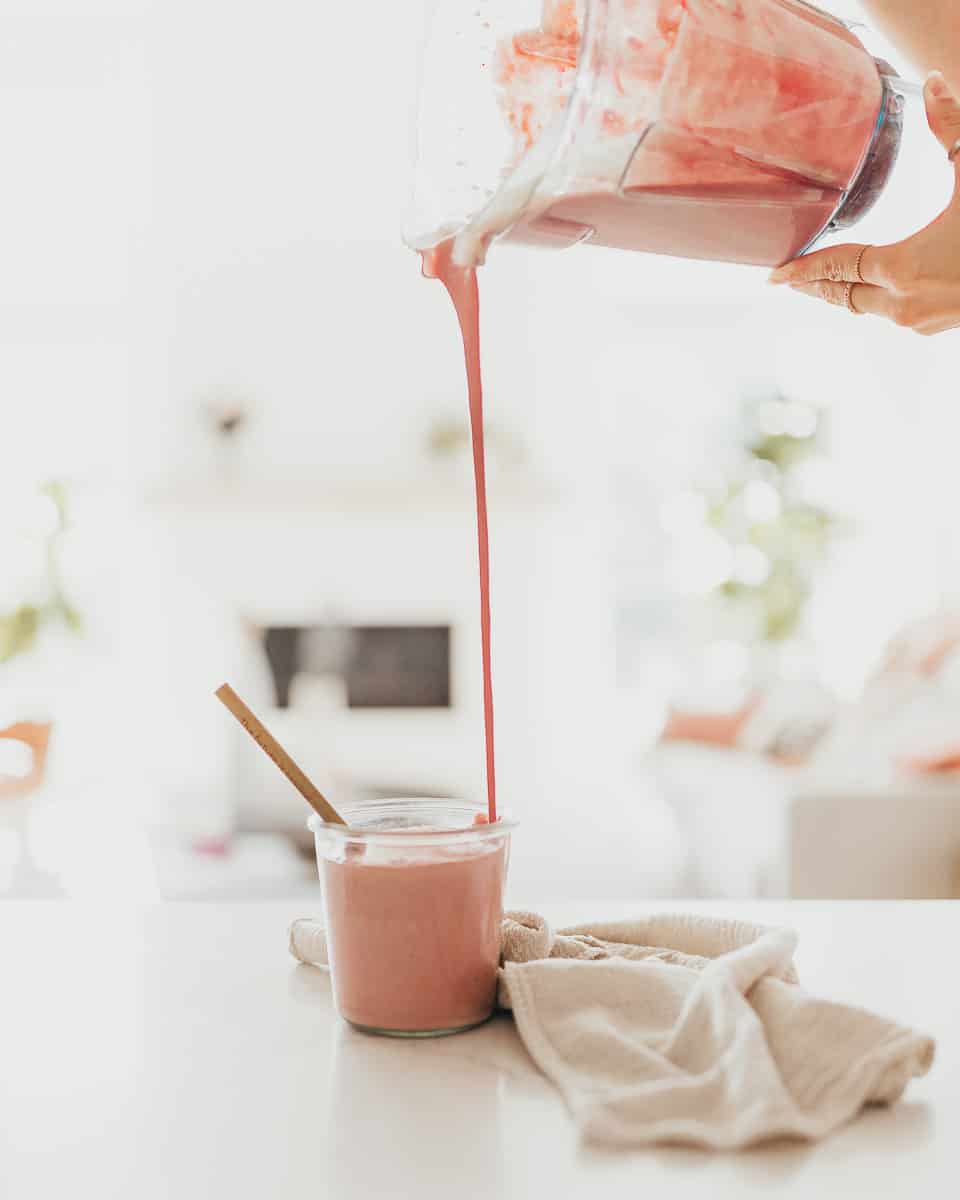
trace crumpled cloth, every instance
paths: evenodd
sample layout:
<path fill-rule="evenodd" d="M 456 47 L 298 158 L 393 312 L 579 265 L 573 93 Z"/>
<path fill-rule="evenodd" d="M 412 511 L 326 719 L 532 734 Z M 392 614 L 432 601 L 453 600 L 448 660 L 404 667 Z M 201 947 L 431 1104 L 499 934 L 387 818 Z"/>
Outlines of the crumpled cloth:
<path fill-rule="evenodd" d="M 793 962 L 797 939 L 793 931 L 695 915 L 663 915 L 632 921 L 600 922 L 554 931 L 537 913 L 511 912 L 504 916 L 497 1002 L 512 1012 L 520 1036 L 535 1063 L 559 1089 L 583 1138 L 619 1146 L 677 1142 L 719 1149 L 734 1149 L 779 1136 L 820 1139 L 857 1115 L 867 1105 L 898 1101 L 910 1079 L 928 1073 L 936 1050 L 932 1038 L 867 1011 L 817 998 L 800 988 Z M 300 919 L 289 928 L 289 951 L 303 963 L 326 966 L 326 940 L 320 922 Z"/>

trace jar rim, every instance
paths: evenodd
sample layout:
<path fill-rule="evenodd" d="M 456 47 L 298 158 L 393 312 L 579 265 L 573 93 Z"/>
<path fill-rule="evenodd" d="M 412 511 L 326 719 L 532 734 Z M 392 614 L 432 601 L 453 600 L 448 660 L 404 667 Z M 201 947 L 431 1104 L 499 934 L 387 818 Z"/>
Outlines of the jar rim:
<path fill-rule="evenodd" d="M 496 824 L 472 823 L 473 816 L 486 813 L 486 806 L 453 798 L 423 797 L 403 797 L 341 803 L 340 810 L 346 825 L 325 822 L 317 813 L 308 817 L 306 824 L 316 837 L 342 842 L 383 843 L 396 845 L 439 844 L 493 840 L 511 832 L 518 823 L 509 811 L 500 812 Z M 409 817 L 417 813 L 417 824 L 408 828 L 370 827 L 355 823 L 361 816 L 384 819 L 405 814 Z M 442 815 L 452 813 L 461 814 L 467 824 L 425 829 L 424 825 L 442 824 Z"/>

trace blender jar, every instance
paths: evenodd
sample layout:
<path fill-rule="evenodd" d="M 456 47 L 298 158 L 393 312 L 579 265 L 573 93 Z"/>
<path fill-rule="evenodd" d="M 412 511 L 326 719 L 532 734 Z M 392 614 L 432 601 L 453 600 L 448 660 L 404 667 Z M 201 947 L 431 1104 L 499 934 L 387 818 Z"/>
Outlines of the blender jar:
<path fill-rule="evenodd" d="M 542 0 L 442 0 L 434 10 L 424 48 L 414 200 L 404 239 L 419 250 L 453 237 L 455 261 L 466 266 L 481 262 L 492 239 L 559 247 L 581 242 L 686 257 L 773 266 L 809 249 L 822 235 L 858 222 L 882 194 L 897 160 L 903 129 L 905 98 L 911 90 L 884 61 L 875 59 L 851 27 L 800 0 Z"/>

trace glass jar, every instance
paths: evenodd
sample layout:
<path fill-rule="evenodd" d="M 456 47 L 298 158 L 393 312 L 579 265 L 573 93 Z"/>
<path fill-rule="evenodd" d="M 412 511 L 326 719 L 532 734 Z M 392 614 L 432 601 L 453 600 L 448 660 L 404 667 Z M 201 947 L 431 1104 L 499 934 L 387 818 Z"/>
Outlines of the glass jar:
<path fill-rule="evenodd" d="M 346 805 L 341 810 L 346 826 L 330 825 L 314 815 L 308 822 L 315 839 L 318 868 L 323 887 L 325 923 L 335 1003 L 342 1018 L 363 1031 L 401 1037 L 439 1036 L 469 1029 L 487 1020 L 495 1007 L 504 886 L 513 822 L 507 816 L 490 826 L 481 807 L 450 799 L 392 799 Z"/>

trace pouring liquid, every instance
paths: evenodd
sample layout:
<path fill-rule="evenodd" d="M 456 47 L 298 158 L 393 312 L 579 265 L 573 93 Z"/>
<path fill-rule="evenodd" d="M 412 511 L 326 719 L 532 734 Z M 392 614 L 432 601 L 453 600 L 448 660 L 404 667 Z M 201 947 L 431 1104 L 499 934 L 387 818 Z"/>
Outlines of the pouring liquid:
<path fill-rule="evenodd" d="M 492 672 L 491 659 L 491 615 L 489 541 L 485 465 L 483 406 L 479 329 L 479 294 L 475 268 L 464 268 L 455 264 L 452 257 L 453 239 L 443 242 L 422 254 L 422 270 L 425 277 L 440 279 L 449 294 L 455 309 L 462 336 L 467 379 L 476 500 L 480 594 L 480 608 L 486 777 L 489 822 L 497 821 Z"/>

